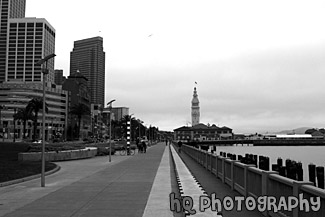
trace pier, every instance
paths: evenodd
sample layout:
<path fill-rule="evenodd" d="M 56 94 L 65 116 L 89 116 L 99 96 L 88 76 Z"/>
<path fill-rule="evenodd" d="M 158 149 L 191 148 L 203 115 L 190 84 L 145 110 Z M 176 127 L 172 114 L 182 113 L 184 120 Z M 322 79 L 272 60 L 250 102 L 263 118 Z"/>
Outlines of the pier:
<path fill-rule="evenodd" d="M 244 145 L 265 146 L 325 146 L 325 139 L 309 138 L 307 139 L 237 139 L 221 140 L 217 140 L 209 141 L 211 140 L 200 141 L 196 141 L 184 142 L 187 144 L 191 146 L 197 146 L 212 145 L 217 146 L 238 145 Z"/>

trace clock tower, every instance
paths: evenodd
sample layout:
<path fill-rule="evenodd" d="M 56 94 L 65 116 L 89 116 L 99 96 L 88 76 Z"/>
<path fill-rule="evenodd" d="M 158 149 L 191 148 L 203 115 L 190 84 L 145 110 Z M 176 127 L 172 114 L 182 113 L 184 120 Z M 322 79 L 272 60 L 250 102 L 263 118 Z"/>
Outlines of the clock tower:
<path fill-rule="evenodd" d="M 192 122 L 192 126 L 194 126 L 200 123 L 200 112 L 199 101 L 197 91 L 195 86 L 194 89 L 192 101 L 191 112 Z"/>

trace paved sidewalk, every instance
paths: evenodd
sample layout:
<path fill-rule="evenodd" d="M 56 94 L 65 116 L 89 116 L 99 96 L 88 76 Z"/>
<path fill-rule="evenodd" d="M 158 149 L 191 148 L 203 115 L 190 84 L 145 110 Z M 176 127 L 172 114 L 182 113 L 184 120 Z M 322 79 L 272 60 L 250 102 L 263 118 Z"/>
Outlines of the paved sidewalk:
<path fill-rule="evenodd" d="M 185 163 L 188 168 L 200 183 L 209 196 L 210 195 L 214 193 L 218 196 L 216 197 L 222 200 L 222 199 L 227 196 L 233 198 L 236 196 L 240 196 L 239 192 L 232 191 L 230 187 L 225 184 L 213 174 L 207 170 L 201 165 L 196 162 L 190 157 L 186 154 L 182 152 L 180 156 Z M 263 215 L 257 210 L 249 211 L 244 207 L 246 206 L 242 206 L 242 210 L 238 211 L 235 209 L 228 211 L 222 210 L 223 216 L 230 217 L 244 216 L 255 217 L 263 217 Z"/>
<path fill-rule="evenodd" d="M 0 209 L 0 216 L 15 217 L 25 216 L 35 217 L 40 216 L 44 217 L 71 216 L 112 216 L 116 217 L 121 216 L 142 216 L 146 207 L 147 203 L 165 148 L 165 144 L 161 143 L 148 149 L 147 154 L 138 154 L 134 156 L 113 156 L 113 162 L 108 163 L 108 157 L 100 157 L 86 160 L 62 162 L 62 170 L 50 176 L 46 176 L 46 188 L 40 188 L 40 179 L 1 188 L 0 191 Z M 165 173 L 170 173 L 167 169 Z M 163 199 L 168 203 L 168 199 Z"/>

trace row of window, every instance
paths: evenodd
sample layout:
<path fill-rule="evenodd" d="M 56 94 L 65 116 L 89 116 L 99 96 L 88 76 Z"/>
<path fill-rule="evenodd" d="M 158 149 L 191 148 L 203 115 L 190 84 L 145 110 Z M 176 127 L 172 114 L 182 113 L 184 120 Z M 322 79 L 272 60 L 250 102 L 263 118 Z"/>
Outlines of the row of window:
<path fill-rule="evenodd" d="M 219 131 L 221 132 L 215 131 L 206 131 L 208 132 L 201 131 L 203 132 L 199 131 L 195 131 L 192 133 L 202 135 L 206 134 L 204 135 L 213 134 L 218 134 L 218 133 L 223 134 L 232 133 L 229 131 Z M 191 132 L 187 131 L 185 132 L 176 132 L 176 134 L 186 135 L 187 134 L 191 134 Z"/>

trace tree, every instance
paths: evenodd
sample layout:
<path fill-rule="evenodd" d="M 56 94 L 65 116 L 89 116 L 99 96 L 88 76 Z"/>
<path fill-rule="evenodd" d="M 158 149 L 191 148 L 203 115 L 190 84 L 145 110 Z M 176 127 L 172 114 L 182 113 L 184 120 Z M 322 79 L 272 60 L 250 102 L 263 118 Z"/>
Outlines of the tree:
<path fill-rule="evenodd" d="M 80 134 L 81 122 L 82 117 L 86 115 L 90 115 L 90 111 L 89 107 L 84 104 L 80 103 L 79 103 L 77 104 L 76 104 L 71 107 L 70 114 L 71 114 L 76 116 L 78 120 L 78 129 L 77 136 L 79 139 Z"/>
<path fill-rule="evenodd" d="M 25 138 L 26 130 L 26 124 L 28 120 L 34 120 L 34 117 L 32 113 L 29 113 L 27 109 L 25 108 L 20 108 L 16 114 L 14 116 L 14 120 L 19 120 L 23 122 L 23 138 Z"/>
<path fill-rule="evenodd" d="M 36 140 L 37 124 L 38 118 L 38 114 L 40 110 L 43 110 L 43 99 L 39 97 L 38 98 L 34 98 L 29 101 L 26 107 L 27 112 L 30 114 L 34 113 L 34 119 L 33 121 L 34 125 L 33 140 Z M 46 103 L 45 104 L 45 112 L 48 113 L 48 107 Z"/>

